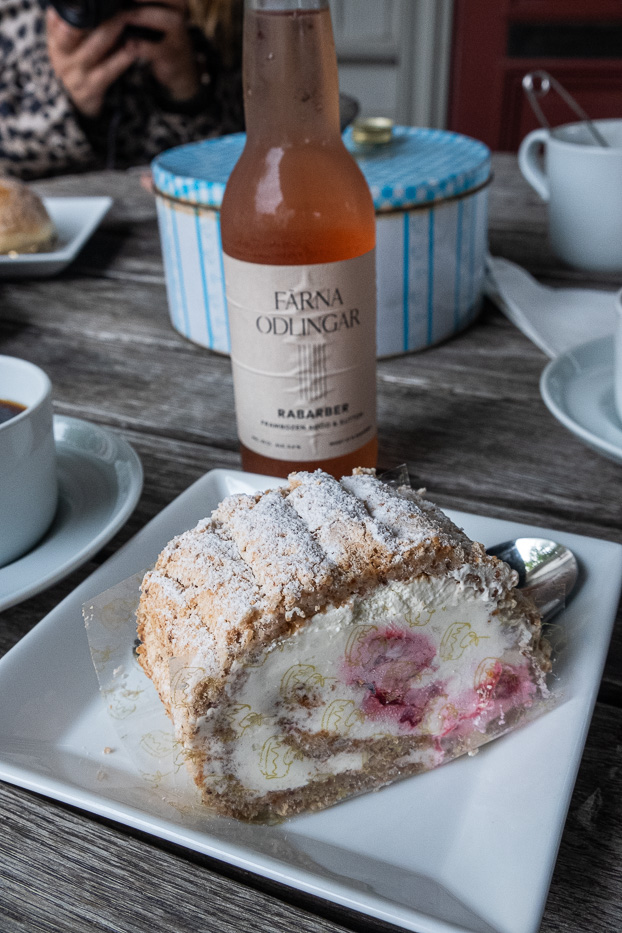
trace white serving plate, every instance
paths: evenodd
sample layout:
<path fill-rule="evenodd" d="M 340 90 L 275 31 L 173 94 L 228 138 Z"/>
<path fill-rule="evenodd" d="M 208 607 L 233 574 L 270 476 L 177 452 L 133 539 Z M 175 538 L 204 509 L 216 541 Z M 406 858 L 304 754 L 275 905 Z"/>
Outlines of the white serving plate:
<path fill-rule="evenodd" d="M 43 197 L 43 202 L 57 231 L 57 238 L 52 251 L 30 254 L 0 255 L 0 278 L 42 278 L 56 275 L 69 265 L 75 258 L 101 222 L 113 203 L 113 199 L 109 197 Z"/>
<path fill-rule="evenodd" d="M 553 415 L 569 430 L 594 450 L 617 462 L 622 462 L 622 424 L 616 410 L 614 399 L 614 334 L 576 346 L 550 362 L 543 371 L 540 383 L 541 394 L 545 403 Z"/>
<path fill-rule="evenodd" d="M 252 826 L 205 812 L 200 818 L 174 810 L 143 780 L 123 746 L 100 697 L 81 615 L 81 604 L 151 564 L 170 537 L 195 524 L 227 494 L 276 485 L 279 481 L 232 471 L 214 471 L 202 477 L 74 591 L 0 661 L 0 778 L 418 933 L 537 933 L 570 799 L 594 705 L 620 593 L 622 547 L 609 542 L 463 513 L 449 513 L 470 535 L 488 545 L 522 534 L 551 536 L 573 548 L 583 570 L 576 596 L 556 621 L 561 646 L 553 685 L 558 706 L 532 723 L 486 746 L 473 758 L 464 757 L 435 770 L 341 804 L 324 812 L 297 817 L 277 826 Z"/>

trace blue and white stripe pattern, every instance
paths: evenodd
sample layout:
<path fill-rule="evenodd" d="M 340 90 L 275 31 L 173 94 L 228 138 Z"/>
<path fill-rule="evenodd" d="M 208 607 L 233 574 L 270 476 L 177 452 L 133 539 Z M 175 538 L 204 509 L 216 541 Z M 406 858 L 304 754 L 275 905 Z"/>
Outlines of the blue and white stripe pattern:
<path fill-rule="evenodd" d="M 171 320 L 175 329 L 194 342 L 218 352 L 229 353 L 230 349 L 222 259 L 219 215 L 217 211 L 196 207 L 180 208 L 161 198 L 157 198 L 157 213 L 166 274 L 167 294 Z"/>
<path fill-rule="evenodd" d="M 189 144 L 165 151 L 152 162 L 153 177 L 156 190 L 169 197 L 189 203 L 216 208 L 220 208 L 227 180 L 244 147 L 245 134 L 240 133 Z"/>
<path fill-rule="evenodd" d="M 490 153 L 482 143 L 454 133 L 418 128 L 396 127 L 393 144 L 370 154 L 357 152 L 347 131 L 345 141 L 354 151 L 373 193 L 377 216 L 378 356 L 383 357 L 421 349 L 448 338 L 463 328 L 476 316 L 481 299 L 487 234 L 487 208 Z M 171 318 L 174 328 L 198 344 L 226 354 L 230 351 L 220 236 L 219 209 L 228 176 L 244 145 L 243 133 L 173 149 L 161 155 L 153 164 L 154 181 L 158 192 L 158 214 Z"/>
<path fill-rule="evenodd" d="M 377 347 L 379 358 L 421 349 L 444 340 L 458 332 L 474 319 L 479 309 L 483 282 L 487 231 L 487 209 L 488 187 L 466 198 L 436 204 L 428 210 L 416 210 L 377 215 L 377 286 L 378 308 Z"/>

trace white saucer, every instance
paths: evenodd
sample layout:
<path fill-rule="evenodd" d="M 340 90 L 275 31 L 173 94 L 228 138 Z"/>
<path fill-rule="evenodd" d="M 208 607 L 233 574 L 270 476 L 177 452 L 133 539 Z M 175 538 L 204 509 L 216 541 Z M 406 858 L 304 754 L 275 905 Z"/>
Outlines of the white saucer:
<path fill-rule="evenodd" d="M 113 203 L 113 199 L 109 197 L 48 197 L 42 199 L 57 232 L 57 240 L 53 251 L 32 254 L 0 255 L 0 278 L 38 278 L 56 275 L 72 262 L 103 219 Z"/>
<path fill-rule="evenodd" d="M 141 493 L 143 481 L 142 466 L 138 456 L 126 441 L 105 428 L 72 417 L 54 416 L 54 426 L 59 484 L 59 504 L 53 524 L 41 542 L 23 557 L 0 569 L 0 611 L 9 607 L 45 589 L 78 567 L 100 549 L 125 522 L 133 510 Z"/>
<path fill-rule="evenodd" d="M 561 355 L 549 363 L 542 373 L 540 384 L 541 395 L 549 410 L 561 423 L 590 447 L 616 462 L 622 462 L 622 424 L 615 409 L 613 380 L 614 372 L 614 345 L 613 335 L 580 345 Z"/>

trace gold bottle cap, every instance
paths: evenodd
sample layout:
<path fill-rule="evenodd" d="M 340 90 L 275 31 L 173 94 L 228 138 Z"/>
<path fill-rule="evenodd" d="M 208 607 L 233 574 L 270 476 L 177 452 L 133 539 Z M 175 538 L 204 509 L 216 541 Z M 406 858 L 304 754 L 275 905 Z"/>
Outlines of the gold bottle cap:
<path fill-rule="evenodd" d="M 392 138 L 392 133 L 394 124 L 392 119 L 385 117 L 369 117 L 356 119 L 352 125 L 352 138 L 355 143 L 369 145 L 382 145 L 390 142 Z"/>

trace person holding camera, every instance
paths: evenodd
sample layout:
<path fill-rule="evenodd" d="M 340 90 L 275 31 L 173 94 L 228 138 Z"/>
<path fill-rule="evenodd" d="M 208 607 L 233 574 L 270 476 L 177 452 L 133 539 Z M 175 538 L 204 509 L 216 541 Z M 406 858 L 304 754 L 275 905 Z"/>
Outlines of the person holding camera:
<path fill-rule="evenodd" d="M 201 30 L 191 24 L 190 15 L 231 19 L 242 13 L 236 0 L 51 0 L 2 0 L 0 7 L 0 172 L 24 179 L 88 169 L 120 167 L 146 163 L 165 148 L 243 128 L 240 62 L 236 53 L 227 60 Z"/>

